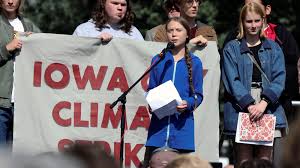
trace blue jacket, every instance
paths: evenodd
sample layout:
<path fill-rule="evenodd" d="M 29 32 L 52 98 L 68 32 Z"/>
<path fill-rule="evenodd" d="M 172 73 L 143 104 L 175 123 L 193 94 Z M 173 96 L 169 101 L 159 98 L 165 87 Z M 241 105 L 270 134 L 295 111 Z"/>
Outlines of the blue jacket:
<path fill-rule="evenodd" d="M 222 73 L 222 78 L 226 91 L 225 90 L 224 119 L 224 134 L 234 135 L 236 131 L 237 121 L 239 112 L 245 112 L 247 106 L 255 100 L 250 96 L 253 68 L 254 65 L 247 54 L 251 51 L 247 46 L 245 39 L 239 40 L 233 40 L 228 43 L 223 50 Z M 283 128 L 287 126 L 284 110 L 278 101 L 279 98 L 284 88 L 286 75 L 285 68 L 284 56 L 281 49 L 278 44 L 268 39 L 262 40 L 262 45 L 258 52 L 258 56 L 261 63 L 261 67 L 270 81 L 270 85 L 262 75 L 262 95 L 266 96 L 271 101 L 267 108 L 267 113 L 273 113 L 276 117 L 276 128 Z"/>
<path fill-rule="evenodd" d="M 148 132 L 148 136 L 146 146 L 162 147 L 166 145 L 171 148 L 178 149 L 190 150 L 195 151 L 194 138 L 194 120 L 193 113 L 194 107 L 200 105 L 203 99 L 203 71 L 202 64 L 199 58 L 194 55 L 190 53 L 192 60 L 193 85 L 195 89 L 196 99 L 189 87 L 189 82 L 188 69 L 186 63 L 185 58 L 183 58 L 176 63 L 174 62 L 173 55 L 169 52 L 167 52 L 164 60 L 157 65 L 150 73 L 149 87 L 148 90 L 149 90 L 167 81 L 171 80 L 174 84 L 182 99 L 187 101 L 188 106 L 186 111 L 182 113 L 178 112 L 170 117 L 170 125 L 169 122 L 169 117 L 165 117 L 160 120 L 154 115 L 152 115 L 151 120 L 150 126 Z M 155 56 L 152 60 L 152 64 L 153 63 L 159 60 L 159 56 Z"/>

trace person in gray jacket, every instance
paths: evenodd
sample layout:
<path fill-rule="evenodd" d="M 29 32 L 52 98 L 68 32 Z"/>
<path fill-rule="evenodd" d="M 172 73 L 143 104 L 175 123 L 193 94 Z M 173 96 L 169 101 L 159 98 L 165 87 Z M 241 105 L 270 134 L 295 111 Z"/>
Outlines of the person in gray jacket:
<path fill-rule="evenodd" d="M 28 35 L 31 32 L 40 32 L 40 29 L 34 25 L 31 21 L 23 17 L 21 13 L 24 0 L 0 0 L 1 4 L 0 13 L 0 61 L 0 144 L 4 145 L 9 143 L 12 139 L 13 120 L 14 106 L 14 85 L 13 81 L 14 77 L 14 72 L 15 58 L 17 54 L 22 47 L 22 41 L 18 38 L 17 34 L 20 32 L 27 32 Z"/>

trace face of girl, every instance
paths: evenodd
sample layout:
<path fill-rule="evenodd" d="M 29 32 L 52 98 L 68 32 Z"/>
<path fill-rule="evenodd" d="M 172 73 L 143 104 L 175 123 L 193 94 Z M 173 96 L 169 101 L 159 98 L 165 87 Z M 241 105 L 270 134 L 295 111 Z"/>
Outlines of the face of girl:
<path fill-rule="evenodd" d="M 105 5 L 105 10 L 108 16 L 108 22 L 114 24 L 119 23 L 124 17 L 126 13 L 127 9 L 127 4 L 126 0 L 106 0 Z"/>
<path fill-rule="evenodd" d="M 20 0 L 1 0 L 1 5 L 2 11 L 3 9 L 6 13 L 11 14 L 16 14 L 17 12 L 18 7 L 19 9 L 20 4 Z"/>
<path fill-rule="evenodd" d="M 186 41 L 188 37 L 187 31 L 184 27 L 183 25 L 176 21 L 172 21 L 168 23 L 167 28 L 167 35 L 169 42 L 173 42 L 175 45 L 175 47 L 181 46 L 185 46 Z"/>
<path fill-rule="evenodd" d="M 244 30 L 246 34 L 246 35 L 251 36 L 259 35 L 263 25 L 263 20 L 262 16 L 261 16 L 258 14 L 254 12 L 249 12 L 245 15 L 245 19 L 243 21 Z"/>

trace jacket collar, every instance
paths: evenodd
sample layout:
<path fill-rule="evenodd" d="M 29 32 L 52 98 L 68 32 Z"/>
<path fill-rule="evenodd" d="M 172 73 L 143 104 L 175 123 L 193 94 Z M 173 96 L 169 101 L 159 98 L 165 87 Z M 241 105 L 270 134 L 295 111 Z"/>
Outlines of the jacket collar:
<path fill-rule="evenodd" d="M 28 31 L 28 29 L 25 23 L 24 19 L 22 15 L 18 15 L 17 17 L 19 18 L 22 23 L 24 28 L 24 32 Z M 13 28 L 10 24 L 7 18 L 1 13 L 1 20 L 2 20 L 8 25 L 12 27 L 13 30 Z"/>
<path fill-rule="evenodd" d="M 174 62 L 173 53 L 172 55 L 171 51 L 167 51 L 169 52 L 166 52 L 164 60 L 167 61 L 171 60 L 172 61 Z M 195 58 L 197 57 L 192 54 L 191 55 L 191 51 L 189 54 L 190 54 L 192 60 Z M 181 60 L 180 58 L 180 61 L 184 61 L 185 59 L 185 58 L 184 56 Z"/>
<path fill-rule="evenodd" d="M 172 51 L 167 51 L 165 54 L 165 59 L 166 61 L 171 60 L 173 61 L 174 59 L 173 60 L 173 56 L 171 52 Z"/>
<path fill-rule="evenodd" d="M 1 19 L 8 23 L 9 23 L 7 17 L 4 17 L 6 16 L 2 13 L 0 13 L 1 17 Z M 21 20 L 23 20 L 23 16 L 21 15 L 17 15 L 17 17 Z"/>
<path fill-rule="evenodd" d="M 241 53 L 250 52 L 250 50 L 248 46 L 247 47 L 247 43 L 244 37 L 243 39 L 239 40 L 240 42 L 240 51 Z M 266 39 L 261 38 L 263 39 L 261 39 L 262 43 L 262 47 L 265 49 L 271 49 L 271 46 L 268 40 Z"/>

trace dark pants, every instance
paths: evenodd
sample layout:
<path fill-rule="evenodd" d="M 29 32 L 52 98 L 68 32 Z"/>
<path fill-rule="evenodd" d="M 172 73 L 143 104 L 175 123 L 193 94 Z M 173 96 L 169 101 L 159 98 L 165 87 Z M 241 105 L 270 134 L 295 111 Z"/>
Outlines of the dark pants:
<path fill-rule="evenodd" d="M 13 134 L 13 107 L 11 108 L 4 108 L 0 107 L 0 144 L 3 145 L 8 145 L 12 142 Z"/>
<path fill-rule="evenodd" d="M 234 149 L 235 160 L 235 164 L 234 166 L 235 168 L 239 168 L 240 166 L 243 162 L 257 158 L 258 159 L 263 159 L 272 161 L 272 155 L 273 147 L 268 146 L 256 145 L 244 144 L 238 143 L 234 143 L 233 147 Z"/>

